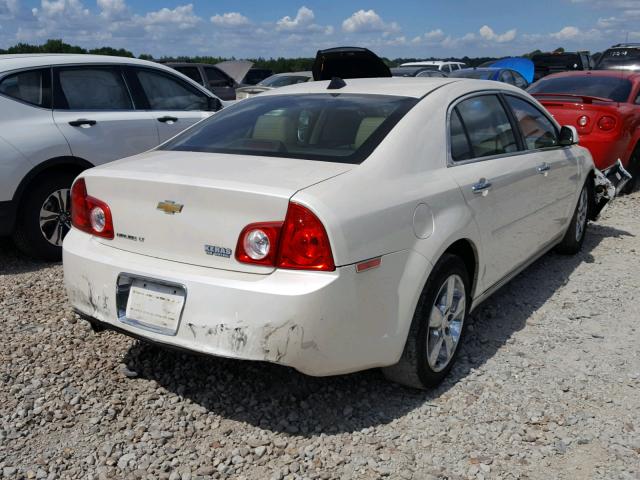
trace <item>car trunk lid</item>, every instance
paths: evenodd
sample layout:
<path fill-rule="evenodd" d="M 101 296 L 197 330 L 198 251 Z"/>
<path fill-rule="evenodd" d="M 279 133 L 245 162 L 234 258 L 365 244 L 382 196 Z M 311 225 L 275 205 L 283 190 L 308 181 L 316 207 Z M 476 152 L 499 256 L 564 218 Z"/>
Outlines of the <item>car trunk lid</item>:
<path fill-rule="evenodd" d="M 255 222 L 284 220 L 290 198 L 299 190 L 341 174 L 356 167 L 348 164 L 267 157 L 186 152 L 154 151 L 87 171 L 85 179 L 89 195 L 108 203 L 112 213 L 115 233 L 114 240 L 96 239 L 101 243 L 127 251 L 164 259 L 201 266 L 254 273 L 270 273 L 273 269 L 269 267 L 250 265 L 238 262 L 234 256 L 239 235 L 244 227 Z"/>
<path fill-rule="evenodd" d="M 558 122 L 562 125 L 568 125 L 576 127 L 580 135 L 589 135 L 597 125 L 599 120 L 606 115 L 614 118 L 619 121 L 617 109 L 619 104 L 609 99 L 595 97 L 576 95 L 554 94 L 532 94 L 540 103 L 545 106 Z M 579 122 L 582 117 L 586 117 L 587 123 L 583 125 Z"/>

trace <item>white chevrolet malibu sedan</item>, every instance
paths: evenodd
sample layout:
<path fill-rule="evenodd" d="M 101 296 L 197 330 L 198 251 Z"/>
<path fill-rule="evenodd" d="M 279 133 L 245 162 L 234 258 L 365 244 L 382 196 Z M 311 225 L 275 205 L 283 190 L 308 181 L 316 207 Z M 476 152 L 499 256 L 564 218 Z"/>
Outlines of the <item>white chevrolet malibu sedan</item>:
<path fill-rule="evenodd" d="M 592 205 L 594 167 L 589 153 L 578 145 L 575 130 L 561 126 L 527 93 L 505 84 L 477 80 L 398 78 L 324 81 L 285 87 L 236 104 L 195 125 L 155 150 L 82 172 L 72 187 L 72 228 L 63 245 L 65 282 L 73 308 L 97 330 L 109 329 L 152 342 L 218 356 L 275 362 L 318 377 L 380 367 L 393 381 L 420 388 L 436 386 L 453 366 L 470 311 L 551 247 L 572 254 L 581 248 Z"/>

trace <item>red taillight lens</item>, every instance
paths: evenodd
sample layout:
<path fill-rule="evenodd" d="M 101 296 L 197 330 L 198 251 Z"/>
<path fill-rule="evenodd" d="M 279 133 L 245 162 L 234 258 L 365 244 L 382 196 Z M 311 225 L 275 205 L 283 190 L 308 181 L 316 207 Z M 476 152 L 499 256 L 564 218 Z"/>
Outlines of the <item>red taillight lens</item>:
<path fill-rule="evenodd" d="M 76 228 L 90 234 L 108 239 L 114 239 L 114 234 L 113 225 L 111 213 L 108 205 L 104 202 L 88 195 L 85 180 L 81 177 L 73 185 L 71 191 L 71 215 L 72 225 Z"/>
<path fill-rule="evenodd" d="M 335 266 L 328 236 L 322 223 L 310 210 L 303 206 L 295 203 L 290 203 L 280 237 L 280 245 L 277 263 L 278 268 L 295 269 L 302 269 L 326 271 L 335 271 Z"/>
<path fill-rule="evenodd" d="M 275 266 L 278 248 L 278 241 L 283 222 L 264 222 L 251 224 L 244 228 L 239 237 L 236 249 L 236 258 L 239 262 L 270 266 Z"/>
<path fill-rule="evenodd" d="M 335 271 L 335 266 L 328 236 L 322 222 L 305 206 L 290 202 L 284 222 L 266 222 L 250 224 L 242 230 L 237 243 L 235 258 L 239 261 L 245 263 L 291 269 L 327 271 Z"/>
<path fill-rule="evenodd" d="M 610 116 L 602 116 L 598 121 L 598 126 L 601 130 L 605 131 L 609 131 L 615 128 L 616 124 L 616 120 L 614 117 Z"/>

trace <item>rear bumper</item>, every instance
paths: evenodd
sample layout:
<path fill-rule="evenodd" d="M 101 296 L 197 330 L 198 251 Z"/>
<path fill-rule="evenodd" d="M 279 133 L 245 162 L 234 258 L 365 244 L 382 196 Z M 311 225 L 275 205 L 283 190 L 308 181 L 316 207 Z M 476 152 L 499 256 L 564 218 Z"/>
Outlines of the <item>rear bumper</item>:
<path fill-rule="evenodd" d="M 16 204 L 12 201 L 5 201 L 0 203 L 0 236 L 10 235 L 13 231 L 15 223 L 16 215 Z"/>
<path fill-rule="evenodd" d="M 306 374 L 318 376 L 346 373 L 395 363 L 401 355 L 409 326 L 398 299 L 407 261 L 420 269 L 429 268 L 426 260 L 407 251 L 384 256 L 381 267 L 357 274 L 353 265 L 339 268 L 334 272 L 308 272 L 277 270 L 268 275 L 233 272 L 178 263 L 127 252 L 101 244 L 88 235 L 73 229 L 65 238 L 63 250 L 65 284 L 71 304 L 81 315 L 93 322 L 135 337 L 170 346 L 223 357 L 274 362 L 292 367 Z M 184 285 L 188 293 L 176 335 L 165 335 L 126 323 L 118 315 L 116 288 L 118 278 L 122 273 Z"/>

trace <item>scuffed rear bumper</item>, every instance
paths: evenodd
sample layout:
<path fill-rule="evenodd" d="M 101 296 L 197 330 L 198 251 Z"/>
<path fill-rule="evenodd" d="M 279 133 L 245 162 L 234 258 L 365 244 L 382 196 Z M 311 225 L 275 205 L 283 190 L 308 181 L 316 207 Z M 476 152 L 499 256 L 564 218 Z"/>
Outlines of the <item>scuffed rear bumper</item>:
<path fill-rule="evenodd" d="M 83 316 L 132 336 L 175 347 L 213 355 L 250 360 L 268 361 L 290 366 L 306 374 L 320 376 L 344 373 L 392 364 L 397 361 L 403 349 L 408 325 L 400 319 L 399 289 L 407 261 L 424 262 L 419 269 L 429 268 L 423 257 L 414 257 L 407 251 L 384 256 L 381 268 L 357 274 L 353 265 L 339 268 L 334 272 L 309 272 L 277 270 L 268 275 L 234 272 L 183 264 L 131 253 L 101 244 L 88 235 L 73 229 L 65 239 L 63 251 L 65 283 L 71 304 Z M 188 294 L 176 335 L 164 335 L 125 323 L 118 316 L 116 289 L 118 278 L 122 273 L 185 285 Z"/>

